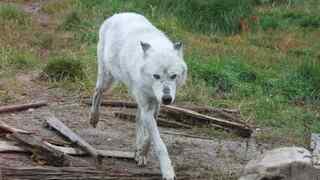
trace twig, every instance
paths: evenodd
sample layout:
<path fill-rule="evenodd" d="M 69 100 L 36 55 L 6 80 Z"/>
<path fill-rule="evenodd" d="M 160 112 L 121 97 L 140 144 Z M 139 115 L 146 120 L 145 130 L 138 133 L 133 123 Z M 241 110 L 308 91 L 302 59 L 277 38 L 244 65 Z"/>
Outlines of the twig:
<path fill-rule="evenodd" d="M 43 101 L 39 102 L 26 104 L 13 105 L 3 106 L 0 107 L 0 113 L 4 113 L 20 111 L 26 110 L 32 108 L 38 108 L 43 106 L 47 106 L 47 102 L 44 102 Z"/>

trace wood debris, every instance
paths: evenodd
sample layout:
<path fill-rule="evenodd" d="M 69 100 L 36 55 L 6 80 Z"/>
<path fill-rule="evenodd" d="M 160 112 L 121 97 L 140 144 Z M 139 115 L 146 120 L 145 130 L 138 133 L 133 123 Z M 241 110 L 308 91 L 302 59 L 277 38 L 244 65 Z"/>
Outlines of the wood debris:
<path fill-rule="evenodd" d="M 6 113 L 20 111 L 27 110 L 31 108 L 37 108 L 45 106 L 47 106 L 47 102 L 42 101 L 38 102 L 25 104 L 13 105 L 4 106 L 0 106 L 0 113 Z"/>

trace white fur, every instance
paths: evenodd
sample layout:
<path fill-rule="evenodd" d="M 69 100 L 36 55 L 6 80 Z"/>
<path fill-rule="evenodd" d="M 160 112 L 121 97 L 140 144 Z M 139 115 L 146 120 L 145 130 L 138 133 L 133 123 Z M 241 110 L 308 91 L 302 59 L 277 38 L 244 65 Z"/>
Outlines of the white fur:
<path fill-rule="evenodd" d="M 125 84 L 136 101 L 138 105 L 136 128 L 137 133 L 136 140 L 136 159 L 139 165 L 145 165 L 150 143 L 152 143 L 159 161 L 162 174 L 164 179 L 172 180 L 176 177 L 165 145 L 160 137 L 159 131 L 155 120 L 159 111 L 160 104 L 164 101 L 164 96 L 171 97 L 171 103 L 175 100 L 176 86 L 181 86 L 186 79 L 187 67 L 183 59 L 182 48 L 180 44 L 174 44 L 167 38 L 165 34 L 152 25 L 146 18 L 141 15 L 133 13 L 120 13 L 108 18 L 102 25 L 99 32 L 99 40 L 97 53 L 98 55 L 98 75 L 95 93 L 93 97 L 90 120 L 91 124 L 95 127 L 99 119 L 99 108 L 103 91 L 108 90 L 114 81 L 119 81 Z M 157 78 L 156 75 L 160 75 L 160 79 Z"/>

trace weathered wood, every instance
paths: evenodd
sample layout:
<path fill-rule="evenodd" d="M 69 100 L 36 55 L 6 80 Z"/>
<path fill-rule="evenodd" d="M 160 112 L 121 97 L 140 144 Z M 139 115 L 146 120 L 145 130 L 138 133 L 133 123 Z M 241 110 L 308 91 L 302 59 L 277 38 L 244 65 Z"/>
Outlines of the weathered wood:
<path fill-rule="evenodd" d="M 0 167 L 0 171 L 4 180 L 22 180 L 20 179 L 27 180 L 86 180 L 161 180 L 161 175 L 157 173 L 141 172 L 135 172 L 137 173 L 129 172 L 114 172 L 102 171 L 91 168 L 85 167 L 56 167 L 42 166 L 20 167 Z"/>
<path fill-rule="evenodd" d="M 27 152 L 29 151 L 21 147 L 16 145 L 14 142 L 8 141 L 0 141 L 0 153 L 7 152 Z"/>
<path fill-rule="evenodd" d="M 0 153 L 7 152 L 17 152 L 24 153 L 31 152 L 26 148 L 24 148 L 18 145 L 11 141 L 6 141 L 2 140 L 1 142 L 0 140 Z M 68 147 L 58 146 L 52 144 L 46 141 L 43 142 L 43 143 L 48 146 L 54 149 L 69 155 L 73 155 L 78 156 L 87 155 L 87 153 L 77 148 Z M 98 154 L 104 157 L 120 158 L 129 159 L 134 159 L 134 154 L 133 152 L 113 151 L 101 150 L 97 150 Z"/>
<path fill-rule="evenodd" d="M 132 152 L 117 151 L 103 150 L 97 150 L 98 154 L 104 157 L 122 158 L 127 159 L 134 159 L 134 153 Z M 86 155 L 88 153 L 79 149 L 70 147 L 66 147 L 58 146 L 51 144 L 47 142 L 45 142 L 47 145 L 57 150 L 70 155 L 78 155 L 78 156 L 82 155 Z"/>
<path fill-rule="evenodd" d="M 95 148 L 93 147 L 84 140 L 70 129 L 67 126 L 54 116 L 52 115 L 46 117 L 46 121 L 49 126 L 50 127 L 61 133 L 64 137 L 68 138 L 72 143 L 76 144 L 83 150 L 87 152 L 94 157 L 98 159 L 98 154 Z"/>
<path fill-rule="evenodd" d="M 312 133 L 311 136 L 311 147 L 310 147 L 312 151 L 312 162 L 314 167 L 319 168 L 320 168 L 320 134 Z"/>
<path fill-rule="evenodd" d="M 26 110 L 32 108 L 38 108 L 43 106 L 47 106 L 47 102 L 42 101 L 40 102 L 24 104 L 15 105 L 1 106 L 0 109 L 0 113 L 4 113 L 20 111 Z"/>
<path fill-rule="evenodd" d="M 201 114 L 194 111 L 177 107 L 166 105 L 168 106 L 164 106 L 163 111 L 167 111 L 165 112 L 171 115 L 181 117 L 176 119 L 183 119 L 188 120 L 186 119 L 191 119 L 194 121 L 196 120 L 201 123 L 208 124 L 213 123 L 211 124 L 216 124 L 221 127 L 223 127 L 229 130 L 237 132 L 240 136 L 245 137 L 250 137 L 252 133 L 252 129 L 250 129 L 247 125 L 236 122 L 233 122 L 222 119 L 217 118 Z"/>
<path fill-rule="evenodd" d="M 46 163 L 55 166 L 65 166 L 70 164 L 70 158 L 69 156 L 46 145 L 40 137 L 31 134 L 13 133 L 9 135 L 11 136 L 10 137 L 14 139 L 20 143 L 25 146 L 26 149 L 34 154 L 36 158 L 36 160 L 40 161 L 44 160 L 45 162 Z"/>
<path fill-rule="evenodd" d="M 6 133 L 15 133 L 13 132 L 28 134 L 32 134 L 32 132 L 27 131 L 13 127 L 9 125 L 4 122 L 0 122 L 0 131 L 4 131 Z"/>
<path fill-rule="evenodd" d="M 217 128 L 235 132 L 239 135 L 243 137 L 250 137 L 253 131 L 252 130 L 249 126 L 241 122 L 228 121 L 228 120 L 213 117 L 206 115 L 201 114 L 192 110 L 187 109 L 179 107 L 166 105 L 161 105 L 160 112 L 160 114 L 165 114 L 175 118 L 177 120 L 182 121 L 182 122 L 190 125 L 199 124 L 206 124 L 214 127 Z M 137 104 L 132 102 L 120 101 L 104 101 L 100 104 L 107 106 L 118 107 L 123 107 L 136 108 Z M 84 103 L 91 104 L 91 102 L 87 101 Z"/>
<path fill-rule="evenodd" d="M 158 117 L 157 119 L 157 123 L 159 126 L 173 128 L 178 128 L 191 129 L 192 127 L 192 126 L 185 124 L 173 121 L 166 120 Z M 114 112 L 115 116 L 121 119 L 124 119 L 135 122 L 135 114 L 123 112 Z"/>

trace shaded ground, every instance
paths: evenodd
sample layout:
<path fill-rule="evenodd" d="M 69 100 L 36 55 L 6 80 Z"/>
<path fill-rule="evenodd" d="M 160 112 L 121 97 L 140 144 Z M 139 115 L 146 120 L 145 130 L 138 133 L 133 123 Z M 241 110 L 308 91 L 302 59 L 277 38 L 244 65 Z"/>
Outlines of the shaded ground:
<path fill-rule="evenodd" d="M 114 150 L 133 151 L 135 140 L 135 124 L 131 122 L 121 120 L 117 118 L 111 113 L 120 109 L 101 108 L 102 117 L 96 129 L 90 127 L 88 120 L 89 107 L 81 105 L 78 101 L 81 99 L 79 95 L 67 93 L 63 89 L 54 88 L 48 89 L 45 85 L 45 83 L 34 80 L 35 75 L 18 74 L 16 77 L 17 82 L 21 84 L 24 94 L 18 99 L 16 103 L 24 103 L 32 101 L 47 100 L 50 106 L 38 109 L 31 109 L 27 111 L 18 113 L 4 114 L 0 115 L 0 120 L 17 127 L 34 132 L 49 139 L 58 139 L 62 140 L 56 133 L 47 129 L 43 126 L 44 122 L 44 117 L 49 113 L 53 113 L 69 127 L 76 131 L 82 137 L 95 147 L 99 149 Z M 197 177 L 205 177 L 205 179 L 216 179 L 215 175 L 224 176 L 226 180 L 238 175 L 246 162 L 267 148 L 267 145 L 258 145 L 254 139 L 242 139 L 238 138 L 228 139 L 206 139 L 192 138 L 181 136 L 177 136 L 166 134 L 162 134 L 175 168 L 178 174 L 186 174 Z M 105 159 L 103 163 L 103 168 L 120 170 L 137 171 L 159 172 L 159 165 L 152 151 L 148 166 L 143 168 L 136 167 L 135 162 L 115 159 Z M 36 165 L 37 163 L 32 161 L 30 156 L 23 154 L 0 154 L 0 162 L 7 166 L 25 166 Z M 192 130 L 178 130 L 167 128 L 160 128 L 161 132 L 165 131 L 182 132 L 188 134 L 193 134 Z M 79 162 L 86 160 L 94 167 L 94 162 L 89 158 L 82 158 Z M 77 165 L 82 166 L 83 162 Z M 126 111 L 126 108 L 121 110 Z"/>

